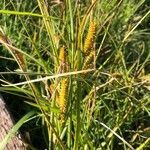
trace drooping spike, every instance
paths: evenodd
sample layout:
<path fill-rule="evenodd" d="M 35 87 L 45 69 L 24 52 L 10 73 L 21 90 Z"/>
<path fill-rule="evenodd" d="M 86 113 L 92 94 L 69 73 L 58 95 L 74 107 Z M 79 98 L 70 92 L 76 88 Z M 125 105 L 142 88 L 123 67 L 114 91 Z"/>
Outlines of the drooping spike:
<path fill-rule="evenodd" d="M 83 53 L 86 55 L 87 55 L 91 52 L 90 51 L 93 47 L 93 42 L 96 28 L 96 24 L 93 20 L 90 24 L 88 32 L 84 43 Z"/>
<path fill-rule="evenodd" d="M 64 117 L 65 119 L 66 110 L 67 112 L 68 98 L 68 89 L 69 81 L 68 77 L 64 77 L 66 78 L 62 78 L 61 81 L 59 98 L 59 106 L 61 114 L 61 119 L 63 122 Z"/>

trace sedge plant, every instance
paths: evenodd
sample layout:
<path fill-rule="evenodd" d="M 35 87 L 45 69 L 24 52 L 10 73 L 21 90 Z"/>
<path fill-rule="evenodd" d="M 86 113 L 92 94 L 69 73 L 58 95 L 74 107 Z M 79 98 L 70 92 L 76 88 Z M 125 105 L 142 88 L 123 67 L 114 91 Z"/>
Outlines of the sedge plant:
<path fill-rule="evenodd" d="M 129 150 L 149 148 L 149 123 L 148 119 L 149 115 L 150 82 L 149 67 L 150 56 L 149 49 L 148 32 L 141 27 L 149 16 L 150 12 L 146 8 L 147 4 L 145 0 L 135 1 L 122 0 L 102 1 L 97 0 L 73 1 L 66 0 L 64 1 L 54 1 L 38 0 L 33 2 L 28 6 L 29 2 L 21 1 L 21 5 L 10 0 L 4 2 L 1 6 L 2 20 L 5 20 L 0 35 L 0 42 L 3 46 L 4 51 L 8 52 L 14 57 L 9 60 L 15 62 L 18 66 L 14 72 L 9 65 L 9 71 L 1 72 L 1 74 L 17 74 L 19 77 L 19 81 L 10 82 L 9 78 L 0 79 L 2 83 L 2 87 L 0 87 L 0 91 L 7 92 L 22 97 L 24 101 L 37 111 L 38 117 L 34 118 L 41 126 L 44 148 L 49 149 L 92 150 L 97 149 L 101 150 L 105 149 L 112 150 L 120 149 Z M 38 143 L 31 146 L 40 149 Z M 18 36 L 14 35 L 17 29 Z M 11 57 L 7 52 L 7 56 Z"/>

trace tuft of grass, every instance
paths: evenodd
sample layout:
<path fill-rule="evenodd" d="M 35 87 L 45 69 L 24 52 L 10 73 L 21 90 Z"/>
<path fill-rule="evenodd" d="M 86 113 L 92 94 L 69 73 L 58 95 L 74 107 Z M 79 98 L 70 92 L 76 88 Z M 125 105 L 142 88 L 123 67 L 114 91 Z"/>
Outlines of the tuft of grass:
<path fill-rule="evenodd" d="M 106 0 L 64 1 L 52 1 L 39 0 L 31 2 L 20 1 L 2 0 L 4 2 L 0 5 L 1 20 L 0 20 L 2 31 L 0 35 L 0 41 L 3 46 L 0 47 L 0 60 L 2 65 L 6 63 L 7 67 L 1 71 L 0 82 L 2 83 L 0 91 L 13 94 L 15 100 L 17 96 L 31 106 L 25 110 L 27 112 L 34 108 L 41 118 L 35 118 L 31 122 L 31 130 L 24 129 L 29 134 L 33 148 L 42 149 L 84 149 L 117 150 L 122 149 L 126 150 L 131 149 L 149 149 L 149 137 L 150 133 L 149 128 L 150 124 L 149 120 L 150 108 L 149 110 L 150 100 L 150 70 L 150 48 L 148 20 L 150 15 L 149 4 L 144 0 L 134 1 L 122 0 L 119 1 L 115 0 L 110 1 Z M 31 135 L 35 129 L 35 136 Z M 18 78 L 12 80 L 11 76 Z M 14 103 L 20 103 L 16 99 Z M 41 125 L 38 131 L 38 124 Z M 38 134 L 39 130 L 43 134 Z M 34 141 L 38 139 L 39 143 Z"/>

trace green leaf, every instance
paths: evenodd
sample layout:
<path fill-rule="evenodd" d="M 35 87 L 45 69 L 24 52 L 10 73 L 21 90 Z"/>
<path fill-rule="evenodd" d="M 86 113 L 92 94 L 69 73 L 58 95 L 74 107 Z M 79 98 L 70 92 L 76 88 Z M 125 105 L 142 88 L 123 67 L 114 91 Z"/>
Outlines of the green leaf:
<path fill-rule="evenodd" d="M 4 149 L 6 145 L 15 134 L 18 130 L 24 123 L 27 119 L 28 119 L 33 115 L 36 113 L 32 111 L 28 113 L 17 122 L 16 125 L 15 124 L 12 128 L 4 138 L 0 144 L 0 146 L 1 150 L 3 150 Z"/>

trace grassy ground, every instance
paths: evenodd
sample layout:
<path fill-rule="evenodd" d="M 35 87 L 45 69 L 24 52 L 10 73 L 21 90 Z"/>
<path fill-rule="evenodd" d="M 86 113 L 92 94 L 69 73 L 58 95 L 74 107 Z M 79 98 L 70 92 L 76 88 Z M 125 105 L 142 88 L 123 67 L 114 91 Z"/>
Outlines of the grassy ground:
<path fill-rule="evenodd" d="M 27 114 L 19 123 L 22 132 L 26 140 L 28 146 L 32 149 L 65 149 L 104 150 L 118 150 L 122 149 L 127 150 L 132 149 L 145 150 L 150 148 L 150 67 L 150 43 L 149 32 L 150 6 L 148 1 L 144 0 L 119 0 L 114 0 L 110 1 L 106 0 L 64 1 L 47 1 L 41 0 L 27 1 L 19 0 L 15 1 L 9 0 L 1 0 L 3 1 L 0 5 L 0 24 L 1 29 L 0 38 L 2 45 L 0 48 L 0 68 L 1 74 L 0 78 L 1 84 L 0 91 L 6 96 L 12 96 L 7 100 L 12 109 L 17 120 Z M 18 105 L 20 106 L 19 111 L 15 110 Z M 19 127 L 14 127 L 15 131 Z"/>

